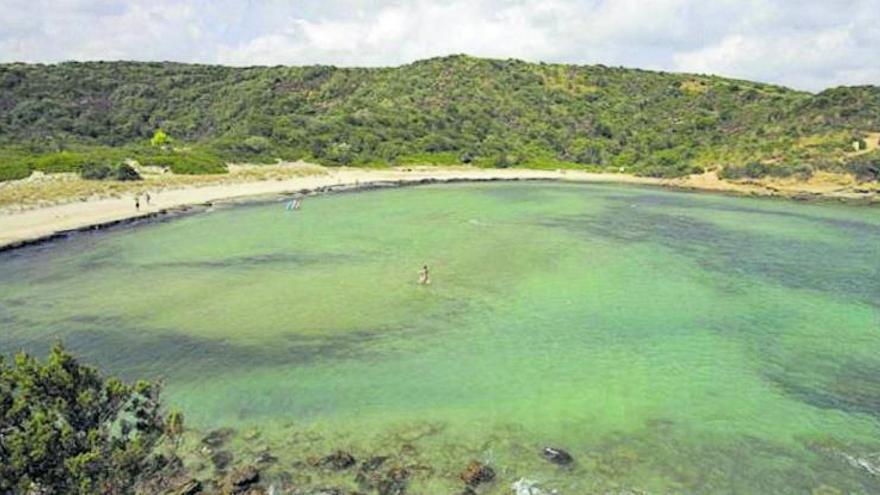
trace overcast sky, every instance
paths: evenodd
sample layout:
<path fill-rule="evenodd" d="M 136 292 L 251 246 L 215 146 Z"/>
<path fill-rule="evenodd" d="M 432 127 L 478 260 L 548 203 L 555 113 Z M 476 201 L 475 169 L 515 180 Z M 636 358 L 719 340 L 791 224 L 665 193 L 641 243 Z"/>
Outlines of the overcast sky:
<path fill-rule="evenodd" d="M 843 84 L 880 84 L 880 0 L 321 0 L 142 0 L 120 1 L 84 0 L 0 0 L 0 61 L 53 62 L 69 60 L 163 60 L 240 65 L 313 64 L 317 63 L 351 66 L 401 65 L 418 59 L 455 53 L 552 62 L 589 63 L 715 74 L 777 83 L 813 91 Z"/>

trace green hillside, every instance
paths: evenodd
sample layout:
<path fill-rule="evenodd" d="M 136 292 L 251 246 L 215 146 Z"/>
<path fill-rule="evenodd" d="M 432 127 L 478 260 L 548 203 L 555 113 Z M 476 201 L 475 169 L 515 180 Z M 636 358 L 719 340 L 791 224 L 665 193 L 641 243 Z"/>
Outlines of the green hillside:
<path fill-rule="evenodd" d="M 699 75 L 676 74 L 599 66 L 577 66 L 453 56 L 422 61 L 396 68 L 272 67 L 240 68 L 169 63 L 96 62 L 49 65 L 0 64 L 0 180 L 25 176 L 32 170 L 57 171 L 78 170 L 94 162 L 134 159 L 141 163 L 168 166 L 181 173 L 221 172 L 228 161 L 266 162 L 302 158 L 326 164 L 370 166 L 410 163 L 470 163 L 481 166 L 580 167 L 673 177 L 722 165 L 730 176 L 810 174 L 814 169 L 847 170 L 868 181 L 880 177 L 880 157 L 877 152 L 854 153 L 854 143 L 880 130 L 880 87 L 843 87 L 812 94 L 771 85 Z M 149 146 L 149 140 L 160 127 L 172 138 L 169 146 Z"/>

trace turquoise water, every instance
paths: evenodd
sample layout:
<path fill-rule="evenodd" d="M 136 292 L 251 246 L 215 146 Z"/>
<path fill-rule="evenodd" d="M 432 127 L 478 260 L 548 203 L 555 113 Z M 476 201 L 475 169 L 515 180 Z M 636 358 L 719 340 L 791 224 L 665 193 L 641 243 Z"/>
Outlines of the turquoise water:
<path fill-rule="evenodd" d="M 450 493 L 461 486 L 456 475 L 471 458 L 495 465 L 499 479 L 482 492 L 508 494 L 510 483 L 524 476 L 566 493 L 868 493 L 880 492 L 880 213 L 874 208 L 736 198 L 617 186 L 534 183 L 431 186 L 308 198 L 299 212 L 287 212 L 280 203 L 236 207 L 19 250 L 0 257 L 0 349 L 42 352 L 58 337 L 88 361 L 121 376 L 163 378 L 168 403 L 183 410 L 194 431 L 229 426 L 239 432 L 233 444 L 240 459 L 267 447 L 280 458 L 273 472 L 296 471 L 306 458 L 344 447 L 361 456 L 392 452 L 426 467 L 410 480 L 412 493 Z M 571 469 L 559 469 L 539 457 L 544 445 L 566 448 L 577 460 Z M 418 286 L 418 269 L 428 263 L 433 284 Z"/>

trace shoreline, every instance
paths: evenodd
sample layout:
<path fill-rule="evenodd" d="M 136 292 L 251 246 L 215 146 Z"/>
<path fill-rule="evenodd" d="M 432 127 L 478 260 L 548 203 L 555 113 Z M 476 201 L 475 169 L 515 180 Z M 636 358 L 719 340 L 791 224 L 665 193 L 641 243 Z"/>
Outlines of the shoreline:
<path fill-rule="evenodd" d="M 608 174 L 569 170 L 489 169 L 429 166 L 374 170 L 354 168 L 321 169 L 315 174 L 279 179 L 264 179 L 216 184 L 184 186 L 152 193 L 154 201 L 138 210 L 134 208 L 134 194 L 123 197 L 72 200 L 61 204 L 0 213 L 0 253 L 65 237 L 78 232 L 101 230 L 121 225 L 172 217 L 197 211 L 219 204 L 238 204 L 281 199 L 295 195 L 309 195 L 436 183 L 543 180 L 579 183 L 600 183 L 663 187 L 683 191 L 758 197 L 775 197 L 799 200 L 823 200 L 870 204 L 880 204 L 880 195 L 874 192 L 861 193 L 850 191 L 794 189 L 788 190 L 757 183 L 738 183 L 722 181 L 712 174 L 674 179 L 662 179 L 620 174 Z"/>

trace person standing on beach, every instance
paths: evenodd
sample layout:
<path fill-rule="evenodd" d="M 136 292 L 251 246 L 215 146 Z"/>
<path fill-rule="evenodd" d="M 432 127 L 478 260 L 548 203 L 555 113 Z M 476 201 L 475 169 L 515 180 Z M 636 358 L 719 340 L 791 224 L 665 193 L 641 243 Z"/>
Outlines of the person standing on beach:
<path fill-rule="evenodd" d="M 150 206 L 151 197 L 149 193 L 150 192 L 146 192 L 145 195 L 145 199 L 146 205 Z"/>
<path fill-rule="evenodd" d="M 136 195 L 135 198 L 135 207 L 138 212 L 140 208 L 140 199 L 139 195 Z"/>
<path fill-rule="evenodd" d="M 420 270 L 419 275 L 419 284 L 422 285 L 426 285 L 430 284 L 429 271 L 428 266 L 424 264 L 422 270 Z"/>

